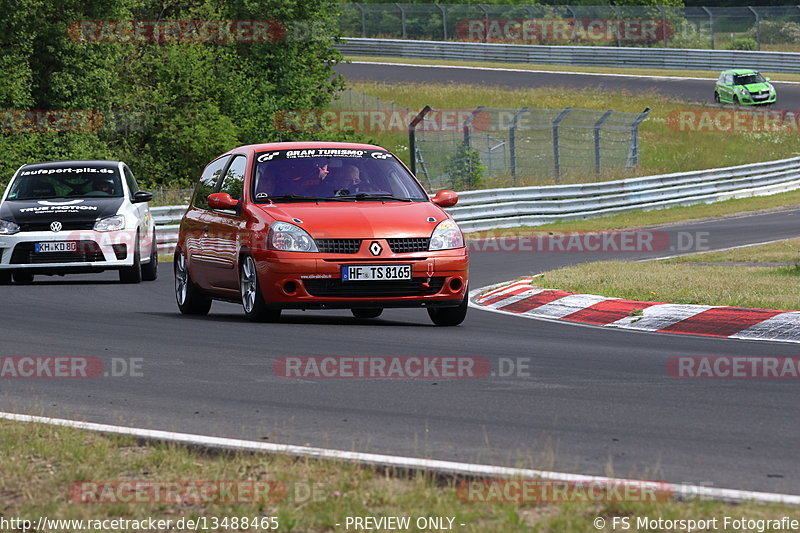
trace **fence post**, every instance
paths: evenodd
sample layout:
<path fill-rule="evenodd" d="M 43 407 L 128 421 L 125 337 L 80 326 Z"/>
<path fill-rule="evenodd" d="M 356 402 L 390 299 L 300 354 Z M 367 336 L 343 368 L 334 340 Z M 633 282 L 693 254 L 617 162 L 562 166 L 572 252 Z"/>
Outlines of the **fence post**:
<path fill-rule="evenodd" d="M 578 24 L 577 23 L 577 16 L 574 9 L 569 5 L 565 5 L 566 9 L 571 13 L 573 21 L 573 27 Z M 577 39 L 577 32 L 573 32 L 573 36 L 572 40 L 574 43 Z M 541 39 L 539 43 L 539 44 L 543 44 Z"/>
<path fill-rule="evenodd" d="M 661 14 L 662 20 L 662 24 L 663 44 L 664 48 L 668 48 L 668 41 L 667 22 L 666 13 L 661 6 L 655 6 Z"/>
<path fill-rule="evenodd" d="M 485 108 L 485 106 L 479 106 L 464 120 L 463 125 L 464 143 L 467 148 L 471 147 L 471 131 L 472 122 L 479 112 Z"/>
<path fill-rule="evenodd" d="M 631 168 L 639 165 L 639 153 L 638 130 L 639 124 L 646 118 L 650 111 L 650 107 L 646 107 L 644 111 L 636 118 L 631 126 L 631 145 L 628 156 L 628 159 L 626 163 L 626 168 Z"/>
<path fill-rule="evenodd" d="M 516 131 L 519 119 L 529 110 L 529 107 L 523 107 L 513 117 L 509 127 L 509 145 L 510 167 L 512 178 L 512 185 L 516 186 Z"/>
<path fill-rule="evenodd" d="M 402 38 L 407 38 L 406 20 L 406 16 L 405 9 L 397 2 L 395 2 L 395 6 L 399 9 L 401 16 L 401 24 Z"/>
<path fill-rule="evenodd" d="M 607 6 L 614 12 L 615 20 L 615 22 L 617 29 L 616 33 L 615 31 L 616 37 L 617 47 L 621 47 L 620 34 L 619 30 L 620 22 L 619 15 L 618 11 L 616 7 L 612 5 Z"/>
<path fill-rule="evenodd" d="M 427 113 L 431 111 L 432 108 L 427 104 L 410 123 L 408 127 L 410 159 L 410 169 L 412 174 L 416 175 L 416 138 L 415 131 L 417 126 L 424 118 Z"/>
<path fill-rule="evenodd" d="M 488 42 L 488 36 L 489 18 L 488 11 L 484 5 L 480 4 L 475 5 L 482 10 L 483 14 L 483 22 L 484 26 L 483 39 L 484 42 Z"/>
<path fill-rule="evenodd" d="M 448 35 L 447 34 L 447 8 L 437 3 L 433 4 L 441 11 L 442 15 L 442 24 L 443 36 L 443 40 L 447 40 Z"/>
<path fill-rule="evenodd" d="M 710 28 L 710 45 L 711 49 L 715 49 L 714 24 L 714 20 L 713 15 L 709 9 L 705 6 L 701 6 L 704 11 L 708 15 Z"/>
<path fill-rule="evenodd" d="M 365 7 L 363 4 L 359 3 L 355 3 L 355 5 L 359 10 L 361 15 L 362 37 L 365 38 L 366 36 L 366 14 Z"/>
<path fill-rule="evenodd" d="M 573 108 L 569 107 L 561 111 L 561 112 L 552 123 L 553 143 L 554 160 L 555 180 L 557 184 L 560 183 L 560 162 L 559 139 L 559 135 L 558 131 L 560 122 L 561 122 Z"/>
<path fill-rule="evenodd" d="M 754 14 L 755 20 L 756 34 L 757 48 L 760 52 L 761 49 L 760 30 L 760 17 L 757 11 L 751 6 L 747 6 L 749 10 Z"/>
<path fill-rule="evenodd" d="M 594 138 L 595 160 L 595 174 L 599 179 L 601 172 L 601 161 L 600 138 L 600 129 L 604 122 L 610 117 L 613 111 L 608 109 L 594 125 Z"/>

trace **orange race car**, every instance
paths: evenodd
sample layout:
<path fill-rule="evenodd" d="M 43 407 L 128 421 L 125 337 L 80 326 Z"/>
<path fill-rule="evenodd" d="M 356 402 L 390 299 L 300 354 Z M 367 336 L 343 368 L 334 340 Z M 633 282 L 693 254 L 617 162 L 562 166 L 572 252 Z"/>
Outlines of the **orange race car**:
<path fill-rule="evenodd" d="M 436 325 L 449 326 L 459 325 L 467 315 L 468 258 L 461 229 L 443 208 L 455 205 L 458 196 L 453 191 L 440 191 L 432 199 L 400 160 L 384 149 L 373 145 L 325 142 L 255 144 L 234 149 L 211 161 L 200 177 L 190 206 L 182 220 L 174 262 L 176 299 L 183 314 L 207 314 L 214 299 L 241 302 L 246 316 L 253 321 L 277 321 L 282 309 L 350 309 L 356 318 L 376 318 L 385 308 L 424 307 Z"/>

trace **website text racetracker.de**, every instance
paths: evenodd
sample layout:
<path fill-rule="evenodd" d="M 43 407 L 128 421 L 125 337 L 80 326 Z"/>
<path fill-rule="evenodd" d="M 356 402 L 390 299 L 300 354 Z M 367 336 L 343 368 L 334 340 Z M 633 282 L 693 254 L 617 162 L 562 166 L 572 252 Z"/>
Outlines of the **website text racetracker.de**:
<path fill-rule="evenodd" d="M 114 357 L 107 361 L 100 357 L 88 356 L 2 356 L 0 360 L 0 379 L 36 379 L 59 378 L 69 379 L 82 378 L 117 377 L 143 377 L 142 358 L 126 358 Z"/>
<path fill-rule="evenodd" d="M 278 517 L 270 516 L 203 516 L 187 518 L 157 519 L 150 517 L 141 519 L 117 518 L 95 519 L 52 519 L 46 516 L 33 520 L 15 517 L 9 518 L 0 516 L 0 531 L 23 531 L 57 532 L 62 531 L 72 533 L 83 531 L 100 532 L 161 531 L 223 531 L 244 529 L 269 530 L 275 530 L 279 528 L 280 524 Z"/>
<path fill-rule="evenodd" d="M 488 358 L 472 356 L 284 356 L 276 359 L 273 364 L 274 376 L 286 378 L 321 379 L 468 379 L 492 377 L 530 377 L 530 358 L 526 357 L 509 358 L 505 357 L 494 359 L 496 366 Z"/>
<path fill-rule="evenodd" d="M 672 234 L 658 230 L 635 230 L 627 231 L 548 233 L 517 234 L 494 231 L 483 233 L 481 237 L 467 240 L 468 251 L 487 252 L 620 252 L 640 253 L 666 251 L 675 252 L 684 252 L 708 250 L 709 232 L 693 232 L 679 231 Z"/>

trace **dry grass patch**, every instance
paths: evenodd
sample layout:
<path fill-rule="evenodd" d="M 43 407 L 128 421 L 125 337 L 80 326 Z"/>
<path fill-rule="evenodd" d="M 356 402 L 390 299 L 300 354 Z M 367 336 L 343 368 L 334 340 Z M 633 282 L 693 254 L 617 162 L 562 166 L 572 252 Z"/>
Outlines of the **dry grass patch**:
<path fill-rule="evenodd" d="M 596 531 L 592 521 L 598 516 L 657 516 L 673 518 L 698 518 L 744 514 L 752 518 L 776 518 L 792 513 L 793 507 L 749 504 L 737 506 L 704 501 L 649 503 L 495 503 L 464 501 L 457 496 L 456 480 L 427 473 L 395 472 L 337 462 L 293 459 L 274 455 L 227 453 L 209 453 L 172 444 L 140 444 L 128 437 L 102 435 L 68 428 L 0 421 L 0 516 L 38 520 L 39 516 L 61 519 L 170 519 L 206 517 L 279 517 L 279 531 L 328 532 L 341 529 L 346 516 L 431 516 L 454 517 L 458 532 L 499 532 L 532 531 L 566 533 Z M 84 504 L 73 502 L 69 492 L 73 482 L 92 481 L 277 481 L 287 487 L 287 497 L 280 501 L 267 503 L 106 503 Z M 314 485 L 314 498 L 296 498 L 294 488 Z M 238 531 L 263 531 L 255 528 L 239 528 Z"/>

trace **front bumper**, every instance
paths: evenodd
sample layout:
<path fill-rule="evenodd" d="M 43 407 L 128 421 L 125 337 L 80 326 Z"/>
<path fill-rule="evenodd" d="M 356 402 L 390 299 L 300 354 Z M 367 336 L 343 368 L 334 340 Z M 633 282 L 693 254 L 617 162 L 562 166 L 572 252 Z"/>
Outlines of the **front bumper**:
<path fill-rule="evenodd" d="M 753 96 L 749 94 L 742 95 L 738 94 L 740 103 L 742 105 L 765 105 L 774 104 L 776 101 L 777 95 L 774 93 L 766 98 L 753 97 Z"/>
<path fill-rule="evenodd" d="M 253 254 L 257 266 L 260 284 L 265 302 L 269 307 L 285 309 L 305 309 L 378 307 L 389 308 L 412 307 L 446 307 L 459 305 L 466 296 L 468 281 L 468 261 L 466 251 L 462 249 L 390 255 L 378 258 L 360 254 L 303 254 L 268 251 Z M 341 268 L 347 265 L 376 265 L 381 264 L 410 264 L 412 268 L 412 279 L 401 281 L 342 281 Z"/>
<path fill-rule="evenodd" d="M 0 235 L 0 270 L 9 271 L 32 270 L 42 274 L 85 271 L 89 272 L 116 269 L 132 266 L 134 261 L 134 240 L 130 231 L 98 232 L 91 230 L 56 232 L 23 232 L 12 235 Z M 77 252 L 36 252 L 36 243 L 77 242 Z"/>

